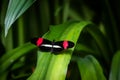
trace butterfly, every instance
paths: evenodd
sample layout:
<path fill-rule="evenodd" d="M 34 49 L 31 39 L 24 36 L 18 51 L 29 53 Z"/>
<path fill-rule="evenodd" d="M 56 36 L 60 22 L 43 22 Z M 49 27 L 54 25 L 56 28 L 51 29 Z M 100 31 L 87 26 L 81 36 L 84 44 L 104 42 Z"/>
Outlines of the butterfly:
<path fill-rule="evenodd" d="M 46 52 L 53 52 L 54 53 L 63 51 L 69 48 L 70 48 L 74 47 L 74 43 L 71 41 L 66 40 L 60 41 L 58 41 L 54 42 L 56 41 L 52 41 L 39 37 L 41 38 L 35 38 L 31 39 L 31 43 L 37 45 L 35 46 L 39 47 L 40 50 Z"/>

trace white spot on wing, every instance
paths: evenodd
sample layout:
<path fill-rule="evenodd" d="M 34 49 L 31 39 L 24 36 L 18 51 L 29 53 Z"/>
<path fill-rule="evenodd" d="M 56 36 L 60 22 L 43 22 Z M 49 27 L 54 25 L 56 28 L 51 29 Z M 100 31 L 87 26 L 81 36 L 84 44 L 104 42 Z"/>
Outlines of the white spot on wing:
<path fill-rule="evenodd" d="M 45 47 L 56 48 L 60 48 L 62 47 L 58 45 L 54 45 L 46 44 L 42 44 L 41 46 Z"/>
<path fill-rule="evenodd" d="M 49 44 L 43 44 L 40 46 L 49 47 L 51 48 L 53 46 Z"/>
<path fill-rule="evenodd" d="M 61 46 L 57 45 L 53 45 L 53 48 L 61 48 Z"/>

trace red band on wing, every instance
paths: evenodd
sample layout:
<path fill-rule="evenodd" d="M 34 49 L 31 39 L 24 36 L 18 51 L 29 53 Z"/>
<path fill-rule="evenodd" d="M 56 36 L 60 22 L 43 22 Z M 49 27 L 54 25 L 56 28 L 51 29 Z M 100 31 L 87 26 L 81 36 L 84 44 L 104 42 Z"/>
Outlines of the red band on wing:
<path fill-rule="evenodd" d="M 36 43 L 37 46 L 40 46 L 42 44 L 43 40 L 43 38 L 38 38 L 37 42 Z"/>
<path fill-rule="evenodd" d="M 68 41 L 65 40 L 63 43 L 64 50 L 65 49 L 67 49 L 68 45 Z"/>

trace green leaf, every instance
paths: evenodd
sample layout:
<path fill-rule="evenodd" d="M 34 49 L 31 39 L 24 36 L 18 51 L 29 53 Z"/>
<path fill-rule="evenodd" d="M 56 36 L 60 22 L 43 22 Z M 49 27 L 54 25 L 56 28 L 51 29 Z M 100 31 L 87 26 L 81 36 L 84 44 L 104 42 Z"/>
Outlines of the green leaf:
<path fill-rule="evenodd" d="M 78 64 L 79 70 L 81 75 L 81 79 L 84 80 L 106 80 L 104 75 L 103 72 L 103 71 L 99 63 L 98 62 L 93 56 L 89 55 L 84 58 L 78 58 L 77 62 Z"/>
<path fill-rule="evenodd" d="M 76 44 L 75 50 L 78 52 L 79 51 L 83 51 L 91 54 L 95 54 L 95 51 L 91 48 L 86 45 L 82 44 L 78 44 L 80 43 Z"/>
<path fill-rule="evenodd" d="M 0 73 L 1 74 L 11 66 L 11 64 L 13 64 L 16 60 L 30 51 L 36 47 L 32 45 L 29 43 L 24 44 L 26 45 L 21 46 L 6 53 L 5 55 L 0 58 L 0 70 L 1 68 Z"/>
<path fill-rule="evenodd" d="M 105 60 L 107 63 L 107 65 L 110 61 L 110 54 L 112 54 L 112 51 L 109 44 L 109 41 L 107 41 L 106 37 L 105 37 L 99 29 L 100 28 L 96 28 L 98 27 L 91 25 L 93 26 L 87 27 L 87 29 L 88 31 L 93 38 L 97 44 L 100 50 L 99 52 L 102 54 L 105 59 Z"/>
<path fill-rule="evenodd" d="M 118 51 L 114 56 L 112 62 L 111 69 L 110 73 L 109 80 L 120 80 L 120 51 Z"/>
<path fill-rule="evenodd" d="M 49 66 L 49 62 L 51 59 L 51 57 L 52 55 L 45 52 L 43 53 L 39 51 L 37 52 L 38 56 L 37 61 L 37 65 L 35 70 L 33 74 L 27 79 L 30 80 L 44 80 L 44 78 L 47 72 L 47 70 Z"/>
<path fill-rule="evenodd" d="M 17 18 L 19 18 L 30 6 L 37 0 L 10 0 L 9 3 L 6 16 L 5 19 L 5 23 L 4 21 L 5 25 L 5 36 L 6 36 L 11 25 L 14 23 Z"/>
<path fill-rule="evenodd" d="M 8 71 L 6 71 L 1 74 L 0 75 L 0 80 L 7 80 Z"/>
<path fill-rule="evenodd" d="M 66 22 L 68 18 L 69 12 L 69 10 L 70 6 L 69 8 L 70 2 L 70 0 L 64 0 L 64 4 L 63 13 L 63 22 Z"/>
<path fill-rule="evenodd" d="M 38 57 L 37 64 L 37 66 L 34 72 L 28 79 L 29 80 L 64 80 L 66 76 L 67 68 L 71 58 L 73 50 L 75 49 L 73 48 L 70 49 L 62 52 L 57 55 L 51 54 L 51 52 L 38 52 L 40 53 Z M 54 26 L 50 27 L 50 31 L 46 33 L 43 37 L 49 39 L 49 40 L 53 40 L 56 39 L 56 41 L 65 40 L 74 41 L 72 42 L 76 43 L 81 32 L 86 25 L 90 24 L 90 22 L 87 22 L 83 21 L 81 22 L 70 22 Z"/>

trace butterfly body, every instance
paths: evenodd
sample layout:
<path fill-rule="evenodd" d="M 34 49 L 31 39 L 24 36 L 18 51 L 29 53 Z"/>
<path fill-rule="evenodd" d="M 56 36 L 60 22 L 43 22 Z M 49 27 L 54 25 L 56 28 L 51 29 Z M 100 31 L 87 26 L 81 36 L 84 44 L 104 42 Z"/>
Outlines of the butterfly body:
<path fill-rule="evenodd" d="M 32 43 L 39 47 L 41 51 L 50 52 L 60 52 L 69 48 L 72 48 L 74 45 L 74 43 L 70 41 L 64 40 L 65 41 L 60 41 L 54 42 L 56 41 L 50 41 L 46 39 L 42 38 L 34 38 L 31 40 L 31 44 Z"/>

